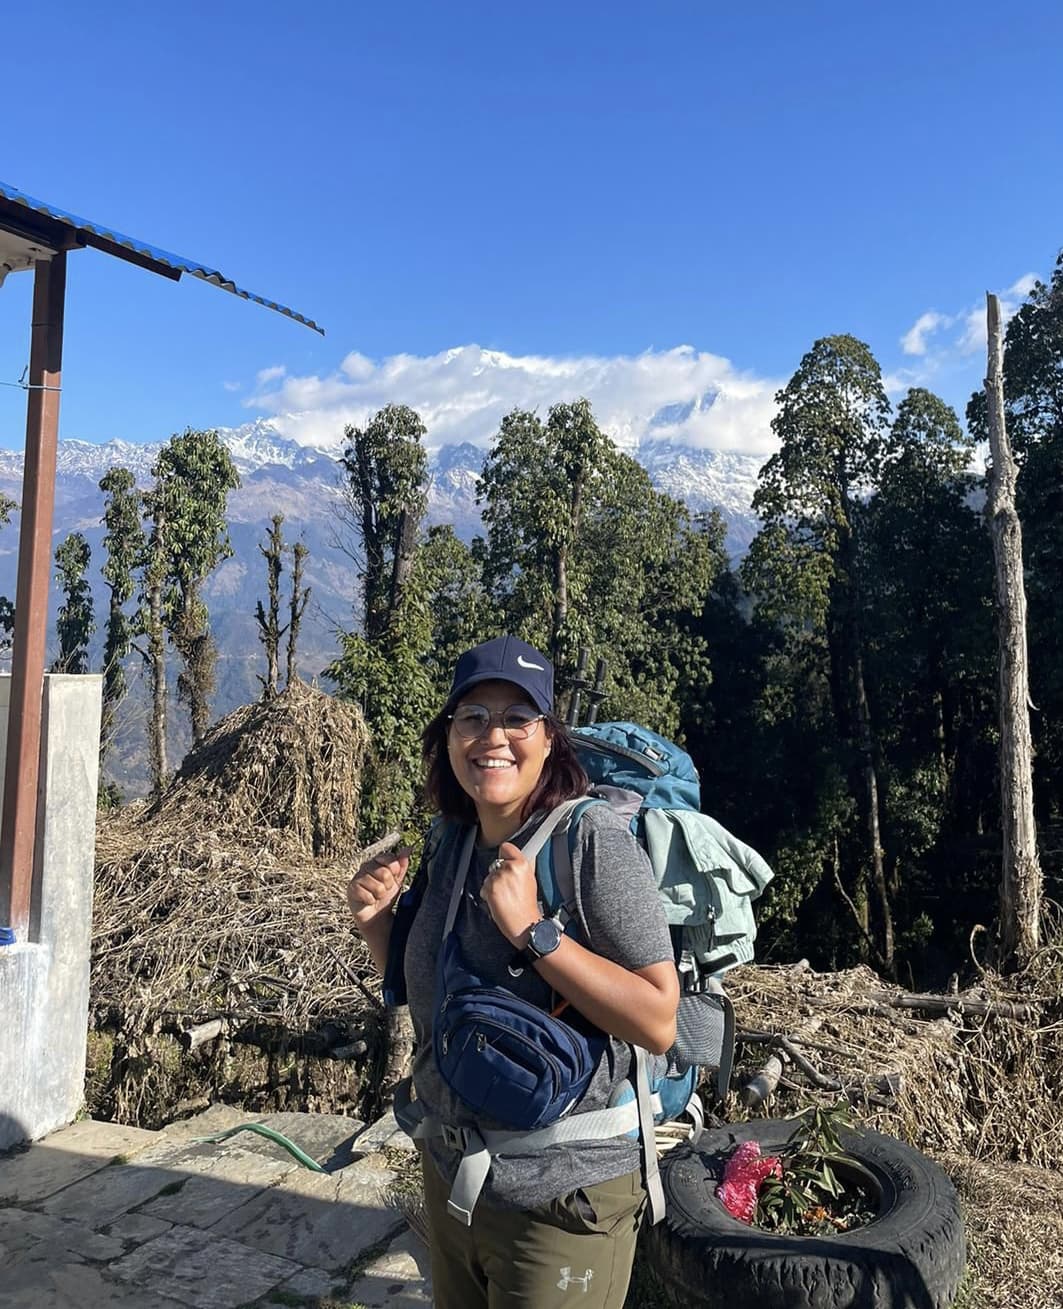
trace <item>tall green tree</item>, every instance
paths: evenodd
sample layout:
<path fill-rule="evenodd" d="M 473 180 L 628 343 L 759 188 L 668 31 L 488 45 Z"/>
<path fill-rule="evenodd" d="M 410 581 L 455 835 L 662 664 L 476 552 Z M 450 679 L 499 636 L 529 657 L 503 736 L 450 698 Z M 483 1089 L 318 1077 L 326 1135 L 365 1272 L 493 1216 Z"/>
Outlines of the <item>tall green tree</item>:
<path fill-rule="evenodd" d="M 341 488 L 349 526 L 355 539 L 354 555 L 359 567 L 363 633 L 368 641 L 379 641 L 401 613 L 405 591 L 413 565 L 419 528 L 427 503 L 427 455 L 422 443 L 426 430 L 419 416 L 406 405 L 388 405 L 375 414 L 363 428 L 348 426 L 345 430 L 347 445 L 340 461 L 347 476 Z"/>
<path fill-rule="evenodd" d="M 589 645 L 608 660 L 607 694 L 601 713 L 638 720 L 669 736 L 680 735 L 679 715 L 684 685 L 708 685 L 712 679 L 710 663 L 711 644 L 692 619 L 702 607 L 717 575 L 726 568 L 725 525 L 719 513 L 692 516 L 682 503 L 653 487 L 647 472 L 631 457 L 617 450 L 611 453 L 607 493 L 588 510 L 579 557 L 589 621 Z"/>
<path fill-rule="evenodd" d="M 700 637 L 680 623 L 680 614 L 700 606 L 722 559 L 722 530 L 718 523 L 694 523 L 682 505 L 653 488 L 644 470 L 600 431 L 586 399 L 552 406 L 544 423 L 533 413 L 516 410 L 504 417 L 477 489 L 487 534 L 474 548 L 483 568 L 484 591 L 499 618 L 495 621 L 549 651 L 562 689 L 573 673 L 579 647 L 589 645 L 609 661 L 609 699 L 604 711 L 624 710 L 666 731 L 676 730 L 678 710 L 676 691 L 679 675 L 693 676 L 705 650 Z"/>
<path fill-rule="evenodd" d="M 389 405 L 373 416 L 364 428 L 346 428 L 347 446 L 340 462 L 346 475 L 343 490 L 345 528 L 352 539 L 348 549 L 358 569 L 363 630 L 339 633 L 341 655 L 325 670 L 343 695 L 359 703 L 370 731 L 371 745 L 363 778 L 360 822 L 364 832 L 376 834 L 409 821 L 419 774 L 419 734 L 433 707 L 433 688 L 425 663 L 432 630 L 417 583 L 417 541 L 427 501 L 427 457 L 421 441 L 426 431 L 418 415 L 404 405 Z"/>
<path fill-rule="evenodd" d="M 795 644 L 823 643 L 837 741 L 845 753 L 843 767 L 860 815 L 860 833 L 850 854 L 855 870 L 845 885 L 839 868 L 835 884 L 851 909 L 865 941 L 886 971 L 894 969 L 893 915 L 886 879 L 882 837 L 881 792 L 866 671 L 863 585 L 859 539 L 863 501 L 875 491 L 890 450 L 890 409 L 877 363 L 866 345 L 844 334 L 817 340 L 777 399 L 779 408 L 772 425 L 781 445 L 762 470 L 753 505 L 765 524 L 754 540 L 744 570 L 745 582 L 761 606 L 787 629 Z"/>
<path fill-rule="evenodd" d="M 488 544 L 483 556 L 486 589 L 506 607 L 510 622 L 523 630 L 534 627 L 555 664 L 563 668 L 579 644 L 586 588 L 577 560 L 585 514 L 601 493 L 601 483 L 608 474 L 612 444 L 598 427 L 587 399 L 551 406 L 545 424 L 533 413 L 515 410 L 504 417 L 494 445 L 485 463 L 478 489 Z"/>
<path fill-rule="evenodd" d="M 927 390 L 914 389 L 900 402 L 892 431 L 891 457 L 882 470 L 878 490 L 865 507 L 862 543 L 868 678 L 875 690 L 876 732 L 884 797 L 887 878 L 892 904 L 899 910 L 898 937 L 910 956 L 916 952 L 934 906 L 940 934 L 949 931 L 949 898 L 939 899 L 943 886 L 964 894 L 956 869 L 970 873 L 970 860 L 958 852 L 992 813 L 993 664 L 991 596 L 992 563 L 988 537 L 972 504 L 977 480 L 968 470 L 974 445 L 950 407 Z M 969 904 L 975 887 L 966 886 Z"/>
<path fill-rule="evenodd" d="M 103 523 L 106 530 L 103 540 L 104 560 L 101 571 L 110 593 L 104 638 L 101 737 L 101 765 L 105 758 L 114 734 L 117 708 L 127 690 L 123 661 L 131 650 L 136 628 L 135 616 L 126 611 L 136 589 L 135 572 L 142 565 L 145 541 L 141 520 L 141 499 L 131 472 L 124 467 L 116 466 L 108 470 L 98 485 L 105 496 Z"/>
<path fill-rule="evenodd" d="M 845 835 L 854 824 L 854 806 L 834 723 L 824 640 L 809 629 L 785 628 L 752 601 L 741 585 L 741 569 L 720 571 L 696 621 L 712 656 L 711 682 L 685 679 L 681 684 L 683 734 L 702 780 L 702 806 L 767 857 L 777 875 L 757 909 L 759 958 L 811 957 L 820 966 L 843 966 L 853 958 L 853 928 L 839 911 L 832 881 Z"/>
<path fill-rule="evenodd" d="M 476 553 L 457 536 L 451 525 L 431 526 L 422 542 L 417 559 L 417 594 L 431 632 L 426 653 L 425 666 L 433 686 L 436 700 L 441 703 L 447 693 L 455 662 L 465 650 L 498 634 L 497 617 L 484 589 L 482 564 Z"/>
<path fill-rule="evenodd" d="M 171 641 L 182 663 L 177 682 L 178 699 L 188 707 L 193 742 L 200 741 L 208 729 L 217 653 L 202 592 L 205 581 L 223 560 L 232 554 L 226 519 L 228 493 L 239 486 L 239 475 L 217 431 L 188 429 L 183 433 L 174 435 L 161 451 L 153 471 L 156 478 L 156 495 L 163 509 L 166 523 L 164 621 Z"/>
<path fill-rule="evenodd" d="M 88 669 L 88 642 L 95 629 L 92 598 L 87 576 L 91 552 L 87 541 L 81 533 L 75 532 L 68 535 L 58 546 L 55 553 L 56 576 L 63 598 L 58 611 L 56 630 L 58 649 L 50 670 L 54 673 L 84 674 Z"/>

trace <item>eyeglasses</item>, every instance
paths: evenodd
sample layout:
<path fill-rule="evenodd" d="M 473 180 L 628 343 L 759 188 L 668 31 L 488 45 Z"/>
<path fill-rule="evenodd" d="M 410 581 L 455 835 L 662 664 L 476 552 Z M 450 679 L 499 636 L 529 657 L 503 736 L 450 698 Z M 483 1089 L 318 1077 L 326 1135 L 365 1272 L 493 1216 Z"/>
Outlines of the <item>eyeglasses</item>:
<path fill-rule="evenodd" d="M 517 704 L 511 705 L 499 713 L 492 713 L 483 705 L 467 704 L 459 707 L 449 718 L 459 736 L 467 740 L 475 740 L 488 734 L 496 721 L 503 729 L 508 740 L 523 740 L 533 735 L 546 714 L 536 713 L 529 705 Z"/>

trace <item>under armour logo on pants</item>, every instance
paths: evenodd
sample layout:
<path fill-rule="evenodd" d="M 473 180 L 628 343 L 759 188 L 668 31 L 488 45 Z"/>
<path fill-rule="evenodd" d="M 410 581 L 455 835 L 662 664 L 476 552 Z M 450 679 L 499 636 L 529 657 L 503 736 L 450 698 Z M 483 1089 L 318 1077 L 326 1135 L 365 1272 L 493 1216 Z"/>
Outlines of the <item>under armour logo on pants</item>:
<path fill-rule="evenodd" d="M 561 1280 L 556 1284 L 560 1290 L 567 1290 L 569 1286 L 575 1283 L 581 1284 L 583 1293 L 587 1293 L 589 1289 L 589 1284 L 593 1277 L 593 1270 L 588 1268 L 583 1276 L 573 1276 L 570 1265 L 559 1269 Z"/>

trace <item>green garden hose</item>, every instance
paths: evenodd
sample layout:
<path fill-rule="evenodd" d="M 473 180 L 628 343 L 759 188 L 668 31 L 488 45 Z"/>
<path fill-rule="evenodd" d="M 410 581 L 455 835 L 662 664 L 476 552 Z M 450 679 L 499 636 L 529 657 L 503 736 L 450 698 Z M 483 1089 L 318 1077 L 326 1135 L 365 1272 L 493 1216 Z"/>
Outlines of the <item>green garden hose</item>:
<path fill-rule="evenodd" d="M 290 1153 L 300 1164 L 314 1172 L 325 1173 L 324 1169 L 284 1135 L 261 1123 L 253 1122 L 239 1125 L 213 1136 L 202 1138 L 196 1138 L 196 1143 L 219 1143 L 242 1131 L 251 1131 L 280 1145 Z"/>

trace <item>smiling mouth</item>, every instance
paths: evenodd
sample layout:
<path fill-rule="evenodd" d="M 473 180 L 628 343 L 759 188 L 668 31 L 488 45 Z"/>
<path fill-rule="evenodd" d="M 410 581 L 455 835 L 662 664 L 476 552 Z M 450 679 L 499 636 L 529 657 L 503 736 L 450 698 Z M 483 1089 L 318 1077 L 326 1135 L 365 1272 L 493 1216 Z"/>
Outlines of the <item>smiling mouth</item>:
<path fill-rule="evenodd" d="M 509 760 L 495 759 L 486 758 L 484 759 L 478 759 L 473 761 L 475 767 L 484 771 L 493 771 L 511 768 L 515 766 L 513 761 Z"/>

